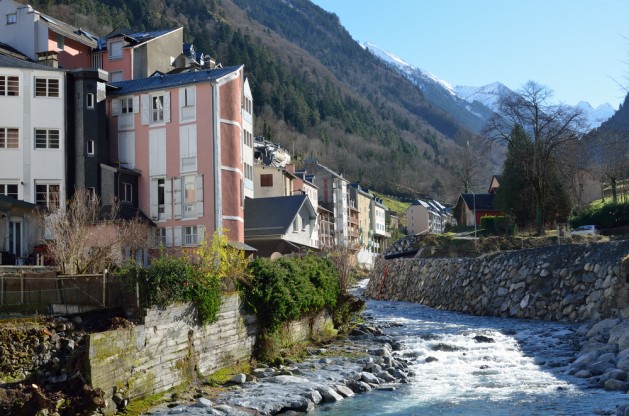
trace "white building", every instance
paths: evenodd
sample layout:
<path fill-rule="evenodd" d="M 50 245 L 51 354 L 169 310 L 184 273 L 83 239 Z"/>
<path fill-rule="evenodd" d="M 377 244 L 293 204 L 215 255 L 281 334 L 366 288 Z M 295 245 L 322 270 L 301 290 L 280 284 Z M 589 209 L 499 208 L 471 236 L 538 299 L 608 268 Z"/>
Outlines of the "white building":
<path fill-rule="evenodd" d="M 253 166 L 254 162 L 254 151 L 253 120 L 253 100 L 251 90 L 249 84 L 248 79 L 245 79 L 244 84 L 244 95 L 242 113 L 242 139 L 243 143 L 242 154 L 243 173 L 244 181 L 243 186 L 245 198 L 254 198 L 254 170 Z"/>
<path fill-rule="evenodd" d="M 65 185 L 65 71 L 0 54 L 0 135 L 0 194 L 30 203 L 49 208 L 64 204 L 66 192 Z M 23 237 L 19 243 L 5 241 L 5 249 L 21 256 L 28 253 L 33 245 L 38 242 L 31 234 L 28 224 L 19 218 L 13 218 L 10 228 L 14 236 L 18 234 Z"/>

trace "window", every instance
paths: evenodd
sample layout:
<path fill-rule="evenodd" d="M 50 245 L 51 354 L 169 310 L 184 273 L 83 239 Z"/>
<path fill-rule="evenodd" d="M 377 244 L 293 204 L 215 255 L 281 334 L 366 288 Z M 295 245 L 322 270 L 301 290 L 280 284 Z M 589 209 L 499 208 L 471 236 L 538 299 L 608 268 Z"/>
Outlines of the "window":
<path fill-rule="evenodd" d="M 151 97 L 151 123 L 161 122 L 165 121 L 164 120 L 164 96 L 160 95 Z"/>
<path fill-rule="evenodd" d="M 133 97 L 129 97 L 125 98 L 121 98 L 120 101 L 120 110 L 122 114 L 134 113 L 133 112 Z"/>
<path fill-rule="evenodd" d="M 57 48 L 60 50 L 64 50 L 64 38 L 62 35 L 58 34 L 57 34 L 56 38 L 57 44 Z"/>
<path fill-rule="evenodd" d="M 243 139 L 245 145 L 249 147 L 253 147 L 253 137 L 252 133 L 246 130 L 244 130 L 243 133 L 244 138 Z"/>
<path fill-rule="evenodd" d="M 59 149 L 59 130 L 51 129 L 35 129 L 35 149 Z"/>
<path fill-rule="evenodd" d="M 190 86 L 188 87 L 184 87 L 179 89 L 179 97 L 180 117 L 181 121 L 194 121 L 196 117 L 196 111 L 195 107 L 196 103 L 196 93 L 195 86 Z"/>
<path fill-rule="evenodd" d="M 116 82 L 123 81 L 124 79 L 124 72 L 122 71 L 113 71 L 109 73 L 109 81 L 112 82 Z"/>
<path fill-rule="evenodd" d="M 35 96 L 40 97 L 59 97 L 59 79 L 41 78 L 35 78 Z"/>
<path fill-rule="evenodd" d="M 36 184 L 36 205 L 47 208 L 52 209 L 59 207 L 60 187 L 58 184 Z"/>
<path fill-rule="evenodd" d="M 117 59 L 121 59 L 123 54 L 122 51 L 123 46 L 123 42 L 121 41 L 114 41 L 109 43 L 109 58 L 110 60 Z"/>
<path fill-rule="evenodd" d="M 260 174 L 261 186 L 264 187 L 272 187 L 273 185 L 273 175 L 271 174 L 262 174 L 261 176 Z"/>
<path fill-rule="evenodd" d="M 0 96 L 19 96 L 19 77 L 15 76 L 0 76 Z"/>
<path fill-rule="evenodd" d="M 166 228 L 156 228 L 155 231 L 155 240 L 156 246 L 166 246 L 167 239 L 166 236 Z"/>
<path fill-rule="evenodd" d="M 181 172 L 193 172 L 197 170 L 197 148 L 196 125 L 180 126 L 180 168 Z"/>
<path fill-rule="evenodd" d="M 94 108 L 94 94 L 92 93 L 88 93 L 86 96 L 87 103 L 86 101 L 87 108 L 92 109 Z"/>
<path fill-rule="evenodd" d="M 247 113 L 252 114 L 252 101 L 250 98 L 246 97 L 244 97 L 243 104 L 244 109 Z"/>
<path fill-rule="evenodd" d="M 118 133 L 118 162 L 120 166 L 129 169 L 135 169 L 135 132 L 126 132 L 124 133 Z"/>
<path fill-rule="evenodd" d="M 19 148 L 19 129 L 15 128 L 0 128 L 0 148 L 10 148 L 15 149 Z"/>
<path fill-rule="evenodd" d="M 192 217 L 196 216 L 196 177 L 191 175 L 183 177 L 184 201 L 184 217 Z"/>
<path fill-rule="evenodd" d="M 187 246 L 193 246 L 198 244 L 198 241 L 197 226 L 187 226 L 182 228 L 184 228 L 184 245 Z"/>
<path fill-rule="evenodd" d="M 95 187 L 87 187 L 86 190 L 88 194 L 89 197 L 92 198 L 96 197 L 96 191 Z"/>
<path fill-rule="evenodd" d="M 244 164 L 244 175 L 246 179 L 252 180 L 253 178 L 253 166 L 249 164 L 245 163 Z"/>
<path fill-rule="evenodd" d="M 17 23 L 17 13 L 11 13 L 6 15 L 7 20 L 7 24 L 13 24 Z"/>
<path fill-rule="evenodd" d="M 165 178 L 161 178 L 157 180 L 158 189 L 157 187 L 157 191 L 158 214 L 158 215 L 162 215 L 165 214 Z"/>
<path fill-rule="evenodd" d="M 131 203 L 133 202 L 132 191 L 133 191 L 132 184 L 123 182 L 122 184 L 121 195 L 121 200 L 126 203 Z"/>
<path fill-rule="evenodd" d="M 18 185 L 16 184 L 9 184 L 3 183 L 5 184 L 0 184 L 0 194 L 4 195 L 18 199 Z"/>
<path fill-rule="evenodd" d="M 89 156 L 93 156 L 95 153 L 95 144 L 94 140 L 88 140 L 86 144 L 87 144 L 87 155 Z"/>

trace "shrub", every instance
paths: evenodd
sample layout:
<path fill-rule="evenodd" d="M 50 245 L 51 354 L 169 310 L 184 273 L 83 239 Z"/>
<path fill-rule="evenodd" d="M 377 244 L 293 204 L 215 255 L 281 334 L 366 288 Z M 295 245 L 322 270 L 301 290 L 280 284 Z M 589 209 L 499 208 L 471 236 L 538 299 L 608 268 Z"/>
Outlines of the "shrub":
<path fill-rule="evenodd" d="M 615 204 L 611 203 L 591 208 L 585 208 L 577 212 L 568 220 L 571 227 L 575 228 L 582 225 L 594 224 L 606 228 L 613 228 L 627 226 L 629 225 L 629 203 L 619 203 Z"/>
<path fill-rule="evenodd" d="M 272 333 L 278 330 L 282 324 L 321 312 L 326 308 L 332 309 L 336 304 L 340 292 L 338 276 L 332 264 L 329 260 L 310 255 L 300 258 L 282 258 L 274 261 L 260 257 L 250 264 L 251 283 L 242 287 L 246 301 L 255 312 L 262 327 Z"/>
<path fill-rule="evenodd" d="M 506 216 L 483 216 L 481 219 L 481 227 L 485 232 L 485 234 L 492 235 L 513 235 L 515 232 L 515 223 L 512 217 Z"/>
<path fill-rule="evenodd" d="M 165 306 L 177 302 L 194 302 L 198 309 L 200 321 L 204 324 L 216 321 L 221 303 L 220 282 L 215 276 L 205 275 L 197 265 L 186 257 L 174 257 L 163 254 L 151 262 L 150 266 L 145 268 L 131 262 L 119 270 L 118 274 L 125 275 L 132 285 L 138 284 L 139 289 L 140 307 Z"/>

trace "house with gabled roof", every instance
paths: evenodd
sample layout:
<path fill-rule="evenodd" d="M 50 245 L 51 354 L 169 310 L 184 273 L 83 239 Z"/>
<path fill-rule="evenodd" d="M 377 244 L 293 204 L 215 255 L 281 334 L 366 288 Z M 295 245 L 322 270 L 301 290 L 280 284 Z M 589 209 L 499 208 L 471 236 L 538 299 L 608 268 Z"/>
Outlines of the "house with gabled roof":
<path fill-rule="evenodd" d="M 147 31 L 117 30 L 100 39 L 98 45 L 93 51 L 91 66 L 105 70 L 109 73 L 109 80 L 113 82 L 143 78 L 148 77 L 157 71 L 166 73 L 173 69 L 175 60 L 182 54 L 183 42 L 183 26 L 179 28 Z"/>
<path fill-rule="evenodd" d="M 454 209 L 454 214 L 458 224 L 469 226 L 480 225 L 481 218 L 485 216 L 497 216 L 502 215 L 502 211 L 495 207 L 495 194 L 483 193 L 479 194 L 461 194 Z"/>
<path fill-rule="evenodd" d="M 138 172 L 138 206 L 157 226 L 156 241 L 166 247 L 177 248 L 197 246 L 206 236 L 218 230 L 226 230 L 229 240 L 235 243 L 244 242 L 244 215 L 243 128 L 243 106 L 245 79 L 243 65 L 224 68 L 174 74 L 156 74 L 146 78 L 112 83 L 112 89 L 108 95 L 108 106 L 111 155 L 119 165 Z"/>
<path fill-rule="evenodd" d="M 427 233 L 434 234 L 439 234 L 443 232 L 445 226 L 449 219 L 449 215 L 445 206 L 434 200 L 426 199 L 417 199 L 408 207 L 406 212 L 407 228 L 407 235 L 425 234 Z"/>
<path fill-rule="evenodd" d="M 28 5 L 21 4 L 12 0 L 1 0 L 0 5 L 0 41 L 18 49 L 32 60 L 51 66 L 68 68 L 91 67 L 90 60 L 91 49 L 98 47 L 97 36 L 39 12 Z"/>
<path fill-rule="evenodd" d="M 257 254 L 263 257 L 271 257 L 273 253 L 286 254 L 317 248 L 313 243 L 312 234 L 315 230 L 317 214 L 306 194 L 276 197 L 247 199 L 245 203 L 245 228 L 244 232 L 246 244 L 258 250 Z"/>

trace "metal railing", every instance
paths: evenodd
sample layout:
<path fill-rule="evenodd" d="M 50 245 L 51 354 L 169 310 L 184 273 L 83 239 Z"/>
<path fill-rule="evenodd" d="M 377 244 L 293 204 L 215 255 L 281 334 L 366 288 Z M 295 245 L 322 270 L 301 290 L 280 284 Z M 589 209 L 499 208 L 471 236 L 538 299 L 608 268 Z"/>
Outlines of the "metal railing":
<path fill-rule="evenodd" d="M 137 293 L 134 287 L 129 287 L 120 277 L 107 274 L 98 274 L 67 276 L 53 276 L 49 273 L 31 274 L 25 273 L 8 275 L 0 273 L 0 313 L 53 314 L 76 313 L 91 310 L 133 306 L 137 305 Z"/>

